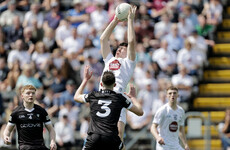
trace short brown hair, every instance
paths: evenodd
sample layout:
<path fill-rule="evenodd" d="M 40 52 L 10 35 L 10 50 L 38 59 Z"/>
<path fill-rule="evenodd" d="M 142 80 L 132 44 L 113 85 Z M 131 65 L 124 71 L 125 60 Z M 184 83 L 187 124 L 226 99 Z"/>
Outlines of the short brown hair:
<path fill-rule="evenodd" d="M 174 86 L 169 86 L 171 87 L 168 87 L 166 91 L 170 90 L 174 90 L 178 92 L 178 88 Z"/>
<path fill-rule="evenodd" d="M 113 72 L 109 71 L 105 71 L 103 75 L 102 80 L 103 84 L 108 85 L 106 86 L 110 86 L 115 83 L 115 76 Z"/>
<path fill-rule="evenodd" d="M 32 85 L 26 85 L 21 88 L 21 93 L 22 93 L 27 89 L 31 90 L 35 90 L 36 92 L 36 88 Z"/>

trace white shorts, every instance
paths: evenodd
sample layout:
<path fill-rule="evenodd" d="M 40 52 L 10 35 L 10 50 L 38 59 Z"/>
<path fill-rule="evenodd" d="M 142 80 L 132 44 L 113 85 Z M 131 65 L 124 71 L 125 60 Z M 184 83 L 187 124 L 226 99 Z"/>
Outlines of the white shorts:
<path fill-rule="evenodd" d="M 184 150 L 179 144 L 177 147 L 173 148 L 170 146 L 164 145 L 160 145 L 158 142 L 156 145 L 156 150 Z"/>
<path fill-rule="evenodd" d="M 126 124 L 126 108 L 122 108 L 120 115 L 119 121 L 124 122 L 122 123 Z"/>

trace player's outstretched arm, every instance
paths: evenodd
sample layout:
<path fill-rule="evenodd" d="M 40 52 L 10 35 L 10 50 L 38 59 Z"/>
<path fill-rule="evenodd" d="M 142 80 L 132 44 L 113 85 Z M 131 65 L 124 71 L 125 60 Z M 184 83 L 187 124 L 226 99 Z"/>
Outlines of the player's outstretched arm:
<path fill-rule="evenodd" d="M 53 124 L 47 124 L 45 125 L 47 129 L 49 132 L 51 141 L 50 142 L 50 150 L 56 150 L 57 149 L 56 140 L 56 134 L 54 129 L 52 125 Z"/>
<path fill-rule="evenodd" d="M 130 60 L 134 61 L 136 57 L 135 46 L 136 43 L 134 27 L 134 20 L 137 7 L 135 6 L 131 6 L 128 17 L 128 32 L 127 37 L 128 35 L 128 40 L 127 55 Z"/>
<path fill-rule="evenodd" d="M 164 140 L 160 135 L 159 137 L 159 134 L 157 130 L 158 124 L 153 123 L 150 130 L 152 134 L 155 138 L 157 142 L 161 145 L 165 145 Z"/>
<path fill-rule="evenodd" d="M 117 17 L 115 16 L 114 18 L 107 27 L 102 34 L 100 38 L 101 47 L 101 51 L 103 59 L 105 59 L 111 51 L 109 43 L 109 38 L 112 33 L 113 29 L 115 28 L 119 21 Z"/>
<path fill-rule="evenodd" d="M 86 86 L 88 81 L 91 77 L 92 75 L 92 71 L 90 71 L 90 68 L 87 64 L 84 69 L 84 76 L 83 80 L 81 84 L 77 90 L 74 96 L 74 100 L 81 103 L 84 103 L 83 91 Z"/>
<path fill-rule="evenodd" d="M 184 126 L 180 126 L 180 130 L 179 135 L 181 140 L 185 147 L 185 150 L 190 150 L 188 145 L 187 142 L 184 129 Z"/>
<path fill-rule="evenodd" d="M 128 94 L 126 93 L 125 93 L 132 101 L 133 105 L 129 110 L 139 116 L 142 116 L 144 113 L 142 107 L 138 101 L 136 99 L 136 88 L 132 85 L 134 84 L 130 84 L 130 90 Z"/>
<path fill-rule="evenodd" d="M 11 143 L 10 135 L 15 126 L 16 125 L 12 125 L 8 123 L 5 129 L 3 134 L 4 142 L 6 145 L 10 145 Z"/>

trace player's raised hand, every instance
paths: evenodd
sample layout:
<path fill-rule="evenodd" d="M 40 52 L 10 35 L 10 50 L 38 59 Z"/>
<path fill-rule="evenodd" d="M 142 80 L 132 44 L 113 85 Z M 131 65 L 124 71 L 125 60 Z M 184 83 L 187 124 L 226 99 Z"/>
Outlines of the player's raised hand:
<path fill-rule="evenodd" d="M 185 150 L 190 150 L 189 146 L 187 145 L 185 145 Z"/>
<path fill-rule="evenodd" d="M 133 20 L 135 18 L 135 14 L 136 12 L 137 6 L 133 5 L 130 7 L 128 18 L 129 19 Z"/>
<path fill-rule="evenodd" d="M 125 93 L 129 98 L 134 97 L 136 97 L 136 89 L 133 84 L 130 84 L 129 87 L 129 93 Z"/>
<path fill-rule="evenodd" d="M 4 142 L 6 145 L 10 145 L 11 143 L 10 137 L 6 136 L 4 136 Z"/>
<path fill-rule="evenodd" d="M 92 74 L 92 70 L 91 72 L 90 69 L 89 65 L 86 65 L 84 69 L 84 79 L 88 80 L 87 81 L 91 78 Z"/>
<path fill-rule="evenodd" d="M 165 145 L 164 140 L 162 137 L 159 137 L 159 139 L 157 139 L 157 142 L 161 145 Z"/>
<path fill-rule="evenodd" d="M 56 145 L 55 141 L 51 141 L 50 146 L 50 150 L 56 150 L 57 149 L 57 145 Z"/>

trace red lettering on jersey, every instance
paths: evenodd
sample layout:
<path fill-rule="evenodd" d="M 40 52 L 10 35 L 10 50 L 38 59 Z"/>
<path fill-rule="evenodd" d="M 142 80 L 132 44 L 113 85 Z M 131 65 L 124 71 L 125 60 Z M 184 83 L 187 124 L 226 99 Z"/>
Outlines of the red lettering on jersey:
<path fill-rule="evenodd" d="M 120 63 L 118 60 L 116 60 L 112 61 L 109 65 L 109 70 L 116 70 L 120 69 L 121 64 Z"/>
<path fill-rule="evenodd" d="M 175 122 L 172 122 L 169 126 L 169 130 L 172 132 L 176 132 L 178 128 L 178 126 L 177 122 L 173 121 Z"/>

